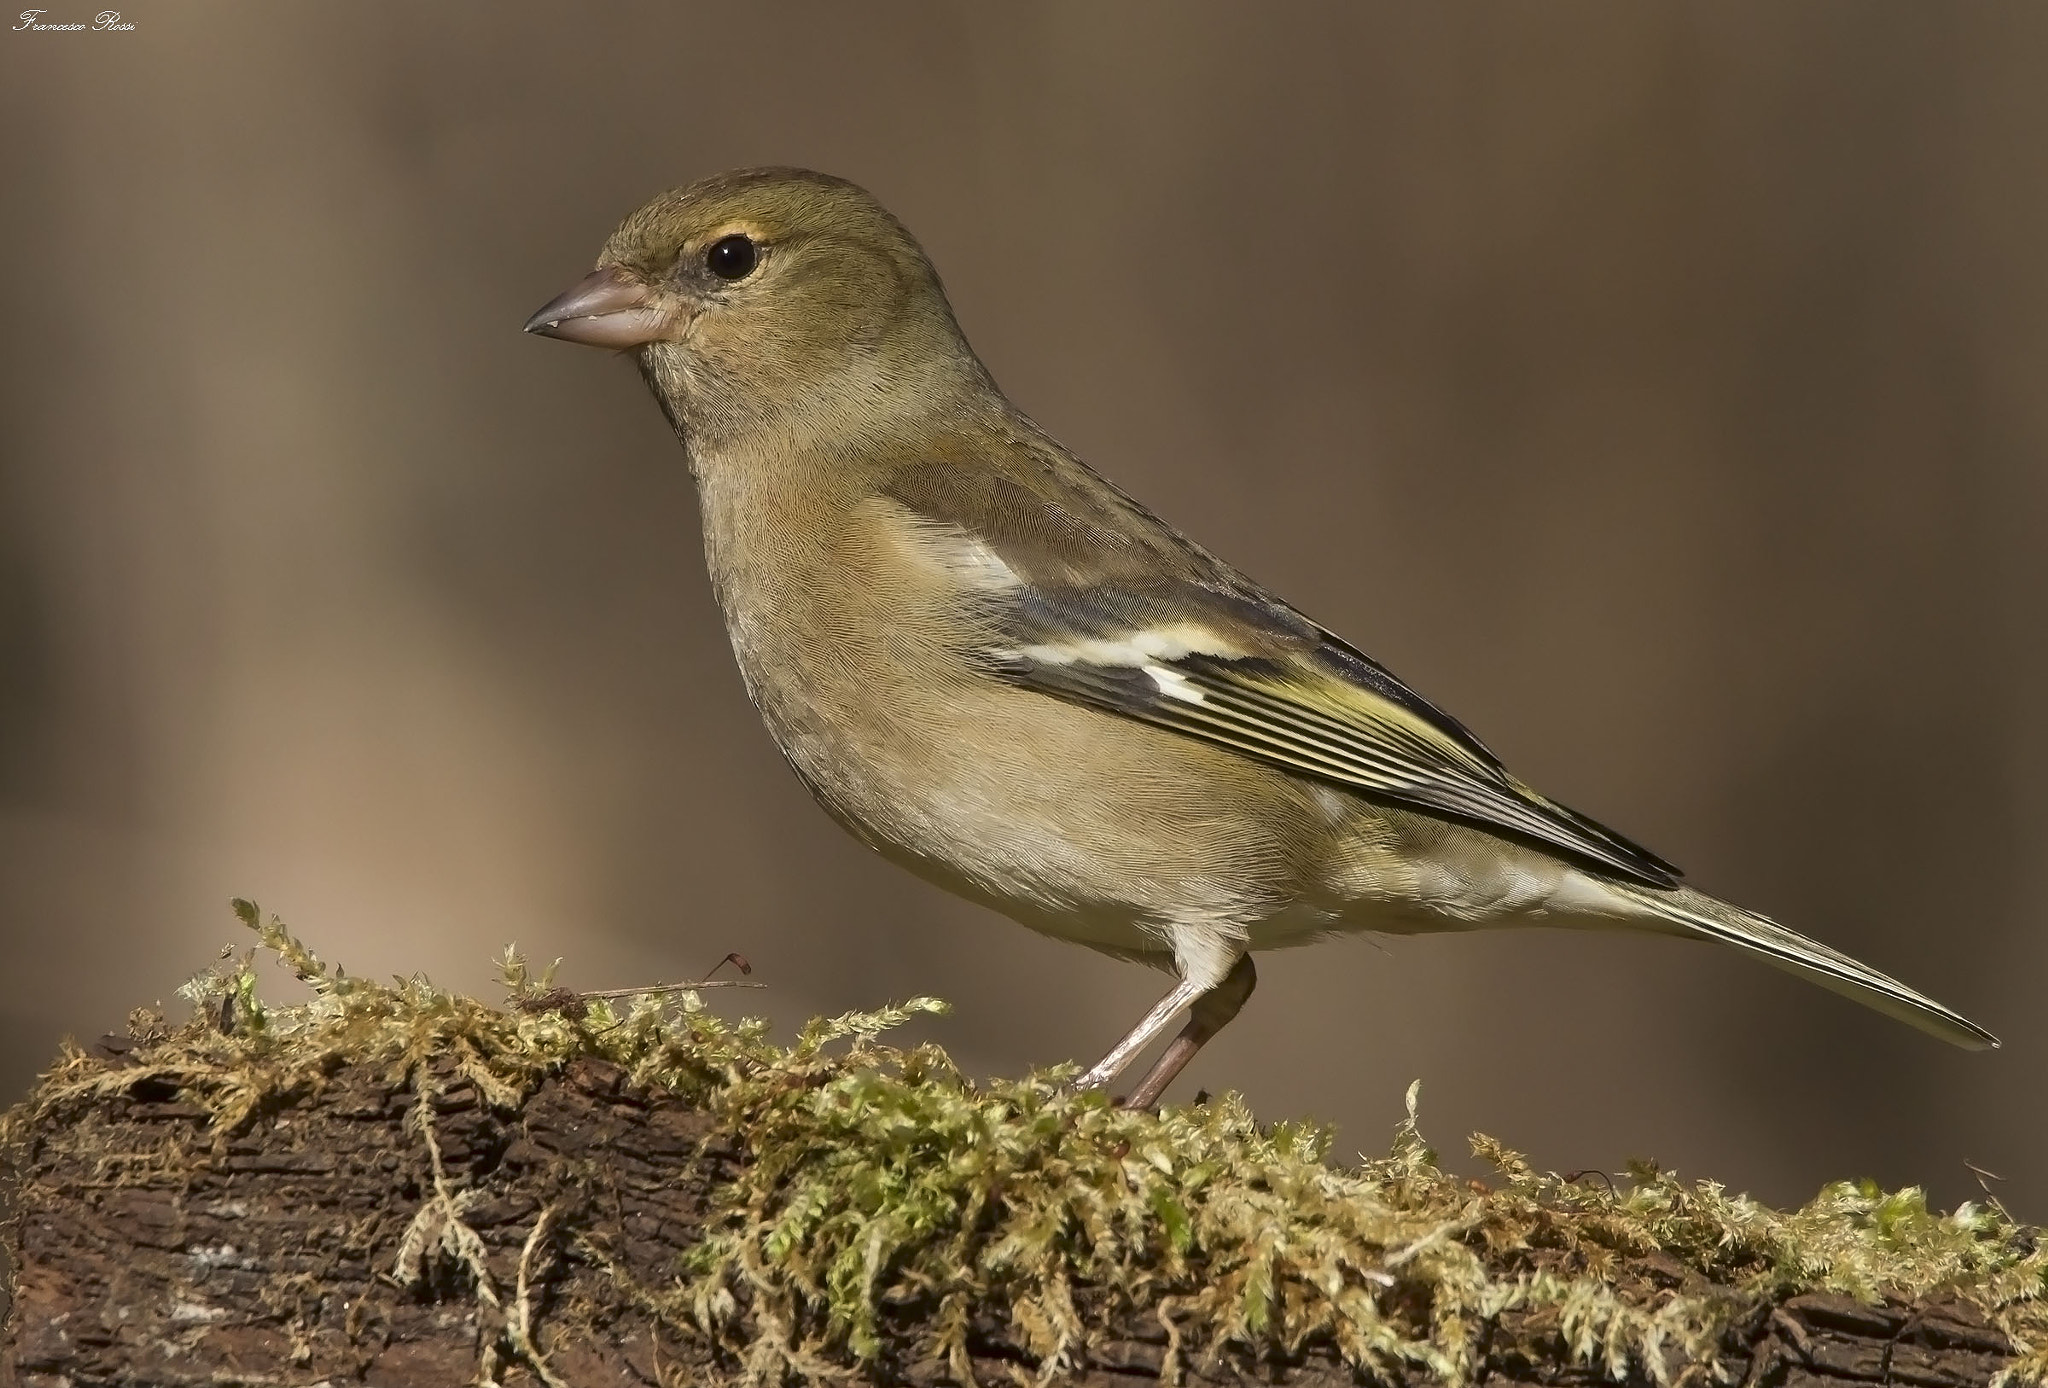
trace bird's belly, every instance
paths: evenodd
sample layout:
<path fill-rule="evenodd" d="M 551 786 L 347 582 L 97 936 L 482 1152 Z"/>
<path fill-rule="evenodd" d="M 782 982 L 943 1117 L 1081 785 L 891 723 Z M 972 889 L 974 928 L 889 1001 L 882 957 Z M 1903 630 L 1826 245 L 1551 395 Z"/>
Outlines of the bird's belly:
<path fill-rule="evenodd" d="M 1285 777 L 1203 744 L 1033 692 L 989 682 L 945 691 L 902 690 L 898 698 L 835 699 L 826 680 L 808 685 L 803 699 L 756 690 L 764 720 L 819 803 L 859 838 L 915 874 L 1046 933 L 1121 955 L 1150 958 L 1169 950 L 1172 927 L 1193 922 L 1223 923 L 1241 932 L 1301 894 L 1285 831 L 1299 808 Z"/>
<path fill-rule="evenodd" d="M 986 878 L 961 871 L 953 862 L 912 855 L 884 846 L 882 854 L 928 882 L 1006 916 L 1036 932 L 1122 958 L 1164 967 L 1171 965 L 1173 945 L 1170 930 L 1146 904 L 1085 890 L 1075 890 L 1079 882 L 1039 879 L 1034 891 L 991 890 Z"/>

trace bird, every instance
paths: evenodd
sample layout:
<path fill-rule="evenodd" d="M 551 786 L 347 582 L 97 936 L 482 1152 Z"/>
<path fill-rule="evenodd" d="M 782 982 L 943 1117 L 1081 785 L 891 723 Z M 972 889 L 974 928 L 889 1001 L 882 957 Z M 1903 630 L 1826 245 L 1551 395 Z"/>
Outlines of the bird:
<path fill-rule="evenodd" d="M 746 690 L 783 756 L 823 809 L 862 842 L 914 874 L 1042 933 L 1171 972 L 1175 984 L 1076 1084 L 1107 1089 L 1186 1012 L 1186 1021 L 1121 1103 L 1146 1110 L 1254 991 L 1253 953 L 1360 932 L 1403 934 L 1533 925 L 1643 931 L 1724 943 L 1967 1049 L 1996 1046 L 1995 1037 L 1953 1010 L 1826 945 L 1690 887 L 1666 859 L 1520 781 L 1472 732 L 1363 652 L 1185 536 L 1068 451 L 1007 398 L 967 342 L 932 262 L 904 225 L 854 182 L 799 168 L 726 172 L 656 196 L 617 226 L 588 276 L 531 316 L 526 332 L 630 354 L 679 439 L 698 492 L 707 567 Z"/>

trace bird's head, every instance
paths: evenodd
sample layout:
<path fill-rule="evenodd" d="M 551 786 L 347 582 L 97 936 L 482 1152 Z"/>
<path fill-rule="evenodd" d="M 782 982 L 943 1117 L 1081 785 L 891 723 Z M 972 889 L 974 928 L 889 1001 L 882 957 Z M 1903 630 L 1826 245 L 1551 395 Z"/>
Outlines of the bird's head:
<path fill-rule="evenodd" d="M 726 173 L 659 196 L 628 217 L 606 243 L 593 273 L 531 317 L 525 331 L 595 346 L 631 350 L 674 423 L 687 434 L 719 435 L 766 425 L 786 432 L 824 414 L 837 415 L 836 429 L 853 422 L 843 412 L 872 413 L 882 400 L 897 409 L 938 401 L 987 380 L 961 336 L 934 269 L 910 233 L 866 191 L 841 179 L 797 169 L 770 168 Z"/>

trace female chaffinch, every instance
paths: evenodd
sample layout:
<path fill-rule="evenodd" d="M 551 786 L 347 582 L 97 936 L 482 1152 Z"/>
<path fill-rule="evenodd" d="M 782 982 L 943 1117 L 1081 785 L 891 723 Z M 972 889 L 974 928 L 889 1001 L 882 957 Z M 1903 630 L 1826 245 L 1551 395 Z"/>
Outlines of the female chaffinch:
<path fill-rule="evenodd" d="M 631 352 L 682 442 L 700 491 L 708 566 L 747 690 L 782 751 L 821 805 L 857 837 L 909 870 L 1043 932 L 1174 971 L 1179 982 L 1081 1081 L 1106 1086 L 1186 1008 L 1190 1020 L 1126 1100 L 1146 1108 L 1253 991 L 1251 952 L 1353 931 L 1425 932 L 1531 924 L 1635 929 L 1725 942 L 1964 1048 L 1995 1046 L 1990 1033 L 1901 983 L 1772 921 L 1683 886 L 1671 863 L 1515 779 L 1476 737 L 1373 660 L 1181 535 L 1069 453 L 1006 399 L 963 337 L 932 265 L 911 235 L 865 191 L 843 180 L 791 168 L 730 172 L 655 198 L 614 232 L 591 275 L 532 317 L 527 331 Z"/>

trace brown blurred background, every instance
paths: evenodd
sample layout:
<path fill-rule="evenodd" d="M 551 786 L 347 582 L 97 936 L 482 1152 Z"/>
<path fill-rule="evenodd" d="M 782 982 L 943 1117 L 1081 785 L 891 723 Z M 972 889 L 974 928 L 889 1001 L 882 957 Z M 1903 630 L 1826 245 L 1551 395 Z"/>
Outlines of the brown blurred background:
<path fill-rule="evenodd" d="M 2043 536 L 2048 510 L 2048 12 L 2029 4 L 1403 6 L 247 4 L 132 2 L 133 33 L 0 33 L 5 328 L 0 378 L 0 1081 L 18 1093 L 62 1033 L 95 1034 L 240 941 L 225 900 L 250 894 L 351 969 L 491 989 L 490 955 L 511 940 L 588 988 L 676 978 L 743 950 L 779 1023 L 929 991 L 959 1006 L 924 1029 L 981 1074 L 1097 1056 L 1165 982 L 961 905 L 867 855 L 812 807 L 755 722 L 708 594 L 682 456 L 627 362 L 520 336 L 526 314 L 581 275 L 615 222 L 657 189 L 739 164 L 800 162 L 867 183 L 925 239 L 977 347 L 1020 404 L 1113 478 L 1448 705 L 1531 780 L 1677 858 L 1696 880 L 1893 971 L 2002 1033 L 2003 1052 L 1968 1056 L 1726 952 L 1661 941 L 1527 934 L 1341 943 L 1265 958 L 1261 994 L 1176 1091 L 1240 1086 L 1263 1113 L 1335 1119 L 1347 1148 L 1382 1149 L 1409 1079 L 1422 1077 L 1424 1130 L 1451 1153 L 1482 1127 L 1555 1169 L 1610 1168 L 1637 1154 L 1788 1202 L 1841 1174 L 1929 1184 L 1945 1203 L 1977 1196 L 1976 1162 L 2021 1215 L 2048 1216 L 2042 845 L 2048 822 Z"/>

